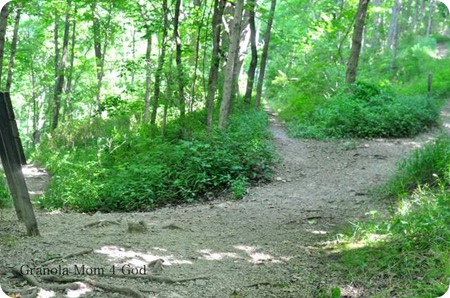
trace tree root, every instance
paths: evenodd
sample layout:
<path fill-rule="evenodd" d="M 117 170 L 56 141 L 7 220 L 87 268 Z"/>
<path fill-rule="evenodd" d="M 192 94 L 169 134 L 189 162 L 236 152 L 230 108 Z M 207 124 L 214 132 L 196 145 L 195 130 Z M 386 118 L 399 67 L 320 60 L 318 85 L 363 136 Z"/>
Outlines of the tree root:
<path fill-rule="evenodd" d="M 86 249 L 84 250 L 63 256 L 55 257 L 40 264 L 41 267 L 46 266 L 58 260 L 67 259 L 77 256 L 83 255 L 86 254 L 93 252 L 93 249 Z"/>

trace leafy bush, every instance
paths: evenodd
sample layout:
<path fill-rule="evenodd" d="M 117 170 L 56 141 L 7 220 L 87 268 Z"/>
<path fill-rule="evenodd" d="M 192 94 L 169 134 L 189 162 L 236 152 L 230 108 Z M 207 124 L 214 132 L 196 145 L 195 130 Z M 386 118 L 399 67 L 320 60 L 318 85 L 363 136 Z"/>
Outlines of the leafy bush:
<path fill-rule="evenodd" d="M 365 83 L 358 83 L 353 86 L 347 88 L 329 100 L 325 104 L 314 111 L 311 116 L 289 126 L 291 132 L 294 136 L 310 138 L 364 138 L 387 137 L 407 137 L 415 135 L 431 127 L 437 123 L 439 116 L 439 106 L 434 100 L 425 96 L 397 96 L 390 90 Z"/>
<path fill-rule="evenodd" d="M 93 137 L 83 144 L 74 139 L 72 147 L 59 147 L 63 140 L 55 142 L 55 138 L 35 156 L 41 163 L 45 163 L 53 175 L 52 183 L 48 193 L 38 200 L 41 206 L 50 209 L 72 209 L 80 211 L 116 211 L 147 210 L 169 203 L 192 202 L 230 188 L 233 196 L 236 200 L 244 195 L 248 183 L 271 178 L 274 153 L 270 140 L 270 134 L 267 130 L 267 116 L 264 112 L 248 111 L 231 117 L 227 131 L 216 131 L 212 138 L 202 137 L 202 133 L 188 140 L 165 141 L 158 139 L 151 140 L 135 131 L 116 133 L 113 128 L 103 129 L 103 134 L 96 133 L 97 140 Z"/>

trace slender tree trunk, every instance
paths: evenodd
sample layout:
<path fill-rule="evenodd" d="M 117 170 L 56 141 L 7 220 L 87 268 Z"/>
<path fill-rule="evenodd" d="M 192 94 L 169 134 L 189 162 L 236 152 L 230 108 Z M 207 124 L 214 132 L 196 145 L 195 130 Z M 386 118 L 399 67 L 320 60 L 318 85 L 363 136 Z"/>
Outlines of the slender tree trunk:
<path fill-rule="evenodd" d="M 18 6 L 16 10 L 16 15 L 14 25 L 13 37 L 12 39 L 10 53 L 10 58 L 9 62 L 8 69 L 6 84 L 6 89 L 5 87 L 6 92 L 10 92 L 12 81 L 13 72 L 15 60 L 17 45 L 18 37 L 18 33 L 21 15 L 22 7 Z"/>
<path fill-rule="evenodd" d="M 184 89 L 184 79 L 182 61 L 182 56 L 181 58 L 182 51 L 181 40 L 179 32 L 179 19 L 181 7 L 181 0 L 176 0 L 175 7 L 175 11 L 173 25 L 174 23 L 174 31 L 173 31 L 176 47 L 176 61 L 177 69 L 178 91 L 180 115 L 180 132 L 182 139 L 186 132 L 186 121 L 185 119 L 186 109 Z"/>
<path fill-rule="evenodd" d="M 244 98 L 245 105 L 248 107 L 250 105 L 253 88 L 257 64 L 258 57 L 257 48 L 256 33 L 255 18 L 256 0 L 252 0 L 250 3 L 251 7 L 249 13 L 250 37 L 251 47 L 251 51 L 252 57 L 248 71 L 248 75 L 246 91 Z"/>
<path fill-rule="evenodd" d="M 208 88 L 207 101 L 207 127 L 208 135 L 210 135 L 212 131 L 213 112 L 214 104 L 214 100 L 217 88 L 217 83 L 219 71 L 220 56 L 219 53 L 220 49 L 221 29 L 221 23 L 223 12 L 225 5 L 225 0 L 214 0 L 213 16 L 212 25 L 213 45 L 211 57 L 211 64 L 209 72 Z"/>
<path fill-rule="evenodd" d="M 148 29 L 147 30 L 147 39 L 146 60 L 146 90 L 144 102 L 144 110 L 143 123 L 148 123 L 150 114 L 149 111 L 150 106 L 151 84 L 152 80 L 151 75 L 151 58 L 152 40 L 152 36 Z"/>
<path fill-rule="evenodd" d="M 154 96 L 152 104 L 152 110 L 150 122 L 150 137 L 153 138 L 156 132 L 156 119 L 157 115 L 158 105 L 160 94 L 161 82 L 165 59 L 167 41 L 169 24 L 168 15 L 169 11 L 168 10 L 167 0 L 162 0 L 162 5 L 164 17 L 163 31 L 161 43 L 161 51 L 159 56 L 157 70 L 156 69 L 155 79 Z"/>
<path fill-rule="evenodd" d="M 70 55 L 70 60 L 69 64 L 70 66 L 65 91 L 66 96 L 65 107 L 65 115 L 66 113 L 68 119 L 72 118 L 71 117 L 72 97 L 72 85 L 73 79 L 74 65 L 75 55 L 76 33 L 76 19 L 74 18 L 72 26 L 71 46 Z M 75 3 L 74 14 L 75 16 L 77 12 L 76 4 Z"/>
<path fill-rule="evenodd" d="M 401 10 L 401 0 L 395 0 L 394 3 L 394 7 L 392 8 L 391 17 L 391 21 L 389 29 L 387 45 L 386 45 L 388 49 L 393 49 L 394 41 L 395 38 L 398 33 L 399 18 Z"/>
<path fill-rule="evenodd" d="M 358 10 L 356 14 L 355 21 L 350 57 L 347 65 L 346 76 L 346 83 L 351 84 L 356 81 L 356 77 L 357 69 L 361 47 L 364 27 L 367 14 L 367 10 L 369 2 L 369 0 L 360 0 Z"/>
<path fill-rule="evenodd" d="M 70 12 L 71 8 L 72 0 L 67 0 L 67 10 L 65 22 L 63 41 L 63 45 L 60 65 L 59 66 L 58 73 L 56 81 L 54 96 L 54 109 L 53 114 L 52 129 L 56 129 L 58 125 L 59 121 L 61 102 L 61 96 L 63 92 L 65 73 L 67 54 L 69 39 L 70 20 L 71 14 Z"/>
<path fill-rule="evenodd" d="M 189 106 L 189 112 L 193 113 L 193 107 L 196 97 L 196 86 L 197 78 L 198 74 L 197 74 L 199 66 L 200 49 L 200 45 L 201 31 L 203 27 L 203 24 L 206 12 L 206 8 L 207 6 L 205 2 L 205 8 L 202 14 L 201 20 L 198 23 L 195 39 L 194 52 L 195 52 L 194 63 L 194 69 L 191 87 L 191 94 L 190 96 L 191 98 Z M 196 5 L 197 9 L 200 9 L 200 1 L 194 1 L 194 5 Z"/>
<path fill-rule="evenodd" d="M 233 81 L 234 73 L 234 68 L 236 63 L 237 53 L 239 50 L 240 32 L 241 34 L 240 25 L 242 19 L 243 5 L 244 0 L 236 0 L 235 5 L 235 9 L 233 18 L 232 23 L 230 27 L 230 39 L 231 39 L 227 58 L 227 62 L 225 72 L 225 79 L 223 89 L 223 93 L 221 105 L 220 109 L 219 122 L 219 129 L 225 129 L 227 125 L 227 120 L 230 109 L 232 102 Z"/>
<path fill-rule="evenodd" d="M 101 40 L 100 21 L 96 14 L 96 2 L 91 3 L 91 9 L 93 17 L 93 27 L 94 47 L 96 66 L 97 79 L 96 104 L 97 109 L 100 103 L 101 91 L 103 82 L 104 70 L 104 65 L 106 50 L 108 43 L 108 37 L 107 30 L 109 30 L 111 20 L 112 8 L 113 2 L 110 2 L 109 12 L 108 15 L 107 22 L 105 25 L 106 29 L 103 44 L 103 50 L 102 47 Z"/>
<path fill-rule="evenodd" d="M 54 66 L 55 80 L 58 76 L 59 64 L 60 59 L 59 57 L 60 53 L 59 44 L 59 15 L 58 10 L 55 10 L 55 14 L 54 33 L 54 43 L 55 49 L 54 47 L 55 53 Z"/>
<path fill-rule="evenodd" d="M 2 76 L 3 70 L 3 60 L 4 54 L 5 38 L 7 26 L 7 22 L 9 13 L 9 5 L 10 4 L 6 3 L 1 10 L 0 17 L 0 89 L 1 87 Z"/>
<path fill-rule="evenodd" d="M 144 101 L 144 108 L 143 123 L 147 124 L 149 120 L 150 114 L 149 109 L 150 111 L 151 89 L 151 81 L 152 83 L 151 75 L 152 71 L 151 62 L 152 38 L 152 35 L 150 27 L 148 24 L 149 22 L 149 18 L 146 14 L 144 7 L 140 3 L 139 6 L 141 16 L 146 25 L 145 24 L 146 30 L 147 45 L 146 52 L 146 91 Z M 133 61 L 135 54 L 135 42 L 134 31 L 133 34 Z M 134 79 L 134 73 L 132 76 L 132 82 Z"/>
<path fill-rule="evenodd" d="M 276 0 L 271 0 L 271 6 L 269 14 L 269 18 L 267 24 L 267 28 L 265 33 L 263 50 L 261 58 L 261 63 L 260 67 L 257 87 L 257 91 L 255 103 L 255 109 L 259 109 L 261 101 L 262 95 L 262 91 L 267 61 L 270 40 L 273 22 L 276 6 Z"/>
<path fill-rule="evenodd" d="M 435 10 L 435 2 L 434 0 L 430 0 L 429 13 L 427 24 L 426 34 L 425 34 L 427 38 L 430 36 L 432 28 L 434 12 Z"/>

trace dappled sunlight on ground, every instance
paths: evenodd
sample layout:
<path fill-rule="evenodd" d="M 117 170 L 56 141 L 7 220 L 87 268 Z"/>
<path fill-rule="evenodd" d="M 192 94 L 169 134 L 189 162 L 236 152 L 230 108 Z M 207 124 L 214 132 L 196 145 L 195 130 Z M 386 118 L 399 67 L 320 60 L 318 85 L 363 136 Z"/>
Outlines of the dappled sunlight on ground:
<path fill-rule="evenodd" d="M 200 253 L 204 255 L 200 258 L 207 260 L 213 260 L 217 261 L 222 260 L 227 258 L 236 259 L 241 259 L 243 258 L 236 253 L 218 252 L 211 252 L 210 250 L 206 249 L 202 250 L 199 250 Z"/>
<path fill-rule="evenodd" d="M 66 297 L 72 298 L 76 298 L 81 296 L 89 292 L 93 291 L 93 288 L 81 282 L 77 282 L 77 283 L 79 286 L 80 287 L 76 290 L 68 290 Z"/>
<path fill-rule="evenodd" d="M 283 261 L 276 259 L 272 256 L 268 254 L 257 252 L 257 248 L 255 247 L 249 246 L 239 245 L 237 246 L 233 246 L 237 249 L 246 252 L 251 259 L 250 262 L 256 264 L 264 263 L 268 262 L 275 263 L 279 263 Z"/>
<path fill-rule="evenodd" d="M 105 246 L 100 249 L 95 251 L 97 253 L 104 254 L 108 256 L 111 261 L 121 263 L 127 263 L 138 267 L 143 266 L 151 262 L 159 259 L 163 260 L 164 266 L 178 265 L 187 264 L 191 266 L 192 262 L 188 260 L 178 259 L 172 255 L 160 255 L 154 254 L 150 252 L 144 253 L 136 252 L 132 250 L 127 250 L 123 248 L 115 246 Z"/>

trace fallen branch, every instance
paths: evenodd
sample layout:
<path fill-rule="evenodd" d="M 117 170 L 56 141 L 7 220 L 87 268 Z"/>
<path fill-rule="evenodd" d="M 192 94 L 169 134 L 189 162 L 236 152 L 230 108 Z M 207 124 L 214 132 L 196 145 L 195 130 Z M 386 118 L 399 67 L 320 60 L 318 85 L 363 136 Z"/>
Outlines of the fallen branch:
<path fill-rule="evenodd" d="M 94 287 L 100 288 L 107 291 L 120 293 L 125 295 L 129 295 L 133 297 L 140 298 L 146 298 L 146 296 L 139 291 L 128 287 L 122 287 L 104 283 L 102 283 L 92 280 L 86 279 L 85 282 L 93 286 Z"/>
<path fill-rule="evenodd" d="M 100 221 L 93 222 L 85 225 L 84 228 L 93 227 L 93 226 L 97 226 L 99 227 L 113 224 L 115 225 L 119 225 L 121 224 L 117 221 L 111 220 L 98 220 Z"/>
<path fill-rule="evenodd" d="M 87 254 L 93 252 L 93 249 L 91 248 L 89 249 L 87 249 L 77 252 L 63 256 L 55 257 L 44 262 L 40 264 L 40 267 L 42 267 L 50 264 L 57 260 L 68 259 L 73 257 L 82 255 Z"/>
<path fill-rule="evenodd" d="M 209 279 L 209 277 L 203 276 L 188 278 L 174 279 L 166 277 L 151 275 L 150 274 L 144 275 L 134 275 L 114 274 L 106 273 L 101 276 L 119 278 L 144 279 L 148 279 L 149 281 L 153 281 L 155 282 L 172 284 L 176 283 L 180 283 L 197 280 L 204 279 Z"/>
<path fill-rule="evenodd" d="M 21 277 L 29 284 L 35 287 L 39 288 L 43 288 L 56 291 L 62 291 L 70 289 L 72 290 L 76 290 L 79 288 L 79 284 L 75 283 L 71 283 L 60 285 L 54 285 L 50 284 L 46 285 L 45 286 L 40 283 L 35 276 L 23 274 L 21 271 L 21 266 L 17 266 L 13 268 L 13 274 L 19 277 Z"/>

